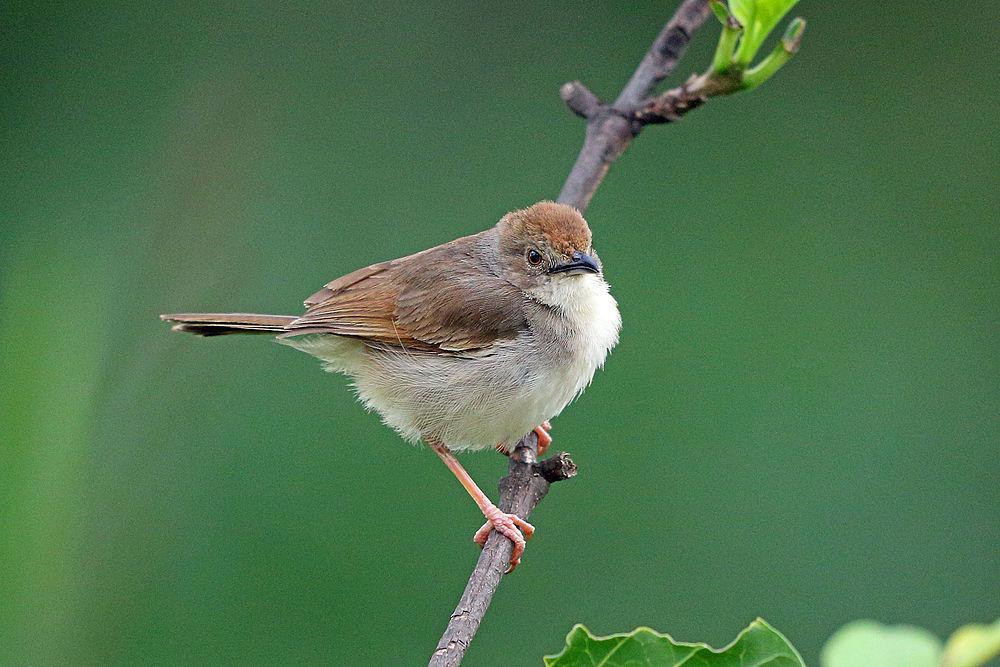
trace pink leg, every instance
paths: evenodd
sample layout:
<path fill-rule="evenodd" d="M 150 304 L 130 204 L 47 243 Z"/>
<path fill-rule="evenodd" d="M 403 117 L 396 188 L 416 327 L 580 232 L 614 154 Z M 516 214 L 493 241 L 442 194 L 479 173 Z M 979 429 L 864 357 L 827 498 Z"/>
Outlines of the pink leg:
<path fill-rule="evenodd" d="M 548 431 L 552 428 L 551 423 L 547 420 L 533 430 L 538 438 L 538 455 L 541 456 L 546 452 L 553 440 Z"/>
<path fill-rule="evenodd" d="M 520 558 L 524 551 L 526 538 L 530 538 L 534 531 L 534 526 L 513 514 L 503 512 L 493 504 L 476 484 L 447 447 L 440 443 L 431 442 L 430 446 L 455 475 L 482 511 L 487 520 L 486 524 L 475 533 L 474 540 L 480 547 L 484 546 L 490 531 L 495 529 L 510 540 L 514 546 L 506 573 L 512 572 L 520 562 Z"/>

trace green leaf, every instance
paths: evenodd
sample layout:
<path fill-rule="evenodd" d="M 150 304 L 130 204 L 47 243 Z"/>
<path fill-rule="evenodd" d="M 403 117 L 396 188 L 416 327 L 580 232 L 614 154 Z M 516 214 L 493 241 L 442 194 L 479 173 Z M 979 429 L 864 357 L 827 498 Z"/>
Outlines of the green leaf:
<path fill-rule="evenodd" d="M 743 88 L 748 90 L 757 87 L 770 78 L 796 53 L 800 45 L 806 22 L 801 18 L 795 18 L 789 24 L 783 37 L 770 55 L 753 68 L 745 71 L 742 82 Z"/>
<path fill-rule="evenodd" d="M 822 651 L 820 660 L 822 667 L 863 667 L 875 665 L 882 667 L 937 667 L 941 658 L 942 643 L 935 635 L 919 627 L 903 625 L 888 626 L 872 621 L 862 620 L 850 623 L 839 630 L 828 640 Z"/>
<path fill-rule="evenodd" d="M 716 17 L 723 26 L 729 25 L 730 14 L 725 4 L 722 0 L 710 0 L 710 6 Z"/>
<path fill-rule="evenodd" d="M 575 625 L 566 638 L 566 647 L 557 655 L 544 657 L 546 667 L 671 667 L 683 664 L 690 667 L 746 667 L 755 666 L 778 667 L 804 667 L 804 663 L 796 650 L 783 636 L 762 619 L 758 618 L 739 634 L 733 642 L 724 648 L 716 650 L 705 644 L 677 642 L 667 635 L 642 627 L 626 634 L 618 634 L 604 637 L 594 636 L 583 625 Z"/>
<path fill-rule="evenodd" d="M 722 25 L 719 41 L 713 59 L 711 71 L 717 74 L 724 74 L 729 70 L 732 63 L 734 53 L 737 47 L 739 38 L 742 33 L 742 27 L 730 13 L 723 0 L 711 0 L 710 5 Z"/>
<path fill-rule="evenodd" d="M 737 64 L 744 66 L 748 65 L 755 55 L 766 38 L 788 11 L 796 4 L 798 0 L 730 0 L 730 11 L 743 27 L 744 31 L 734 59 Z"/>
<path fill-rule="evenodd" d="M 729 11 L 743 26 L 747 26 L 751 22 L 756 10 L 756 0 L 729 0 Z"/>
<path fill-rule="evenodd" d="M 991 625 L 975 624 L 967 625 L 955 631 L 947 641 L 941 661 L 941 667 L 976 667 L 984 664 L 992 658 L 1000 655 L 1000 619 Z"/>

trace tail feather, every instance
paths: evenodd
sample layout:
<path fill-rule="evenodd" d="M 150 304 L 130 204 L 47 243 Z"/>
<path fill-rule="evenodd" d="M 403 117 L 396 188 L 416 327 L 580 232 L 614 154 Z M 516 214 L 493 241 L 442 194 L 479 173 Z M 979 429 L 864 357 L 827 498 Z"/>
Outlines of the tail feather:
<path fill-rule="evenodd" d="M 286 326 L 297 318 L 293 316 L 235 313 L 185 313 L 160 315 L 161 320 L 175 323 L 171 330 L 192 333 L 203 336 L 212 336 L 232 334 L 278 333 L 284 331 Z"/>

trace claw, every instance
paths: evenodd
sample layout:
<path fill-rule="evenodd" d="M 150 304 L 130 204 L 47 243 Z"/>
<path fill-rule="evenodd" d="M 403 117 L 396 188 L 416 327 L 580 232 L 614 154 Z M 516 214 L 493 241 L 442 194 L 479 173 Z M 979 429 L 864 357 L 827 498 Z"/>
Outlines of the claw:
<path fill-rule="evenodd" d="M 531 538 L 534 532 L 534 528 L 531 524 L 514 514 L 501 512 L 496 506 L 490 506 L 484 511 L 487 521 L 475 534 L 473 540 L 482 548 L 485 544 L 490 532 L 495 530 L 511 540 L 514 546 L 505 575 L 511 573 L 518 566 L 525 548 L 526 540 Z"/>

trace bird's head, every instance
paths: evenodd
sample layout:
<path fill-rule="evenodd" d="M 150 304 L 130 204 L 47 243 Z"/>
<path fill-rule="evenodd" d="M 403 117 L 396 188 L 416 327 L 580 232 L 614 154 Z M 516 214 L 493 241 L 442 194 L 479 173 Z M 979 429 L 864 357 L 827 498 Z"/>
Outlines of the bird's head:
<path fill-rule="evenodd" d="M 576 209 L 567 205 L 544 201 L 523 209 L 510 212 L 498 222 L 500 264 L 507 280 L 516 285 L 533 298 L 552 306 L 563 306 L 565 301 L 573 298 L 573 293 L 594 281 L 602 281 L 602 265 L 592 246 L 592 236 L 587 222 Z"/>

